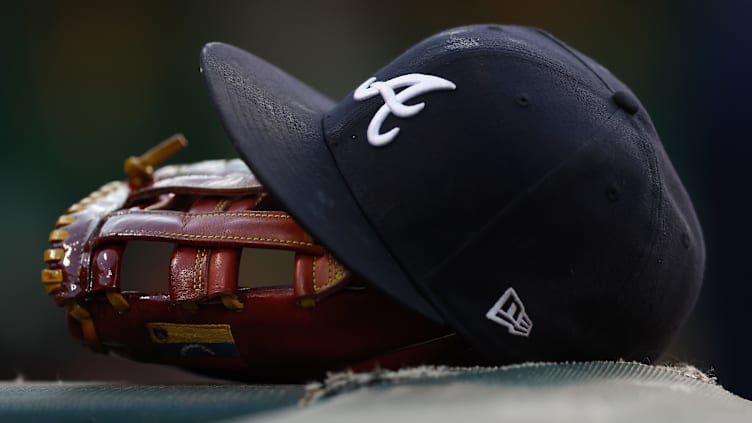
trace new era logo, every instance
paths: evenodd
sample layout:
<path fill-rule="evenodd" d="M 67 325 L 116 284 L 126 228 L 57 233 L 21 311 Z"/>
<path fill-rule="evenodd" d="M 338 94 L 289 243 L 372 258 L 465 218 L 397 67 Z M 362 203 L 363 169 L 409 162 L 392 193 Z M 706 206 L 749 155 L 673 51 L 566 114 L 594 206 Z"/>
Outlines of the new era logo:
<path fill-rule="evenodd" d="M 523 303 L 511 286 L 503 294 L 495 304 L 486 312 L 486 317 L 491 320 L 508 328 L 508 332 L 514 335 L 528 337 L 533 327 L 533 323 L 526 313 Z"/>

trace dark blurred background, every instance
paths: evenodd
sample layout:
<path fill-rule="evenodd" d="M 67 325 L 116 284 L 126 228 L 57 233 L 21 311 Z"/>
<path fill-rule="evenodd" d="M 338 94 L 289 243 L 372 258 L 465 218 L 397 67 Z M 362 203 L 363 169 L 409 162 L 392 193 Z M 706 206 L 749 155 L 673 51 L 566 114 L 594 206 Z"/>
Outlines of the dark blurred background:
<path fill-rule="evenodd" d="M 31 2 L 3 8 L 0 25 L 3 46 L 0 55 L 0 168 L 4 202 L 0 215 L 4 228 L 0 259 L 3 291 L 0 297 L 0 379 L 67 380 L 119 380 L 135 382 L 172 382 L 201 380 L 176 370 L 95 355 L 66 336 L 62 310 L 46 297 L 39 276 L 48 233 L 56 219 L 68 206 L 109 180 L 122 179 L 122 159 L 142 152 L 174 132 L 184 132 L 192 145 L 172 160 L 184 162 L 235 156 L 208 102 L 198 70 L 198 53 L 204 42 L 220 40 L 254 52 L 337 100 L 406 48 L 436 31 L 463 24 L 483 22 L 526 24 L 544 28 L 609 68 L 636 92 L 650 112 L 674 164 L 694 200 L 705 231 L 708 259 L 705 286 L 696 310 L 664 359 L 690 363 L 717 376 L 722 384 L 736 393 L 752 399 L 752 343 L 749 330 L 752 295 L 752 258 L 750 252 L 752 205 L 748 171 L 752 147 L 749 123 L 752 98 L 751 3 L 740 1 L 688 2 L 560 1 L 354 1 L 294 2 L 279 0 L 259 2 Z"/>

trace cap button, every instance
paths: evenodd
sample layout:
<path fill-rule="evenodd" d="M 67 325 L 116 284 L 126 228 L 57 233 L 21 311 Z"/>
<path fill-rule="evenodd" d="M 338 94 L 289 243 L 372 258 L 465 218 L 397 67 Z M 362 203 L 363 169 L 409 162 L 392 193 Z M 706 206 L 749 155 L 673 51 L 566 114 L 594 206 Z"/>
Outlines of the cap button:
<path fill-rule="evenodd" d="M 639 103 L 635 97 L 631 93 L 624 91 L 616 91 L 612 97 L 616 105 L 631 115 L 633 115 L 639 111 Z"/>

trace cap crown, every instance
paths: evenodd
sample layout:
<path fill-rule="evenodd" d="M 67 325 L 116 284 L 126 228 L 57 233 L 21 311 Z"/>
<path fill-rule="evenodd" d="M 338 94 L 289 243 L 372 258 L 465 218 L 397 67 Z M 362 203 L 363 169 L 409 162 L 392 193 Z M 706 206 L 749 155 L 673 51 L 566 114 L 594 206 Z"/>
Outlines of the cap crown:
<path fill-rule="evenodd" d="M 390 252 L 416 285 L 453 325 L 490 356 L 526 359 L 608 357 L 642 358 L 656 355 L 680 325 L 695 302 L 705 261 L 702 236 L 690 201 L 663 150 L 649 117 L 629 89 L 597 63 L 542 31 L 522 27 L 486 25 L 463 27 L 443 32 L 422 41 L 373 75 L 325 116 L 323 123 L 327 144 L 355 200 Z M 522 305 L 531 327 L 514 327 Z M 495 307 L 500 309 L 507 326 L 490 317 Z M 516 299 L 503 309 L 503 297 Z"/>

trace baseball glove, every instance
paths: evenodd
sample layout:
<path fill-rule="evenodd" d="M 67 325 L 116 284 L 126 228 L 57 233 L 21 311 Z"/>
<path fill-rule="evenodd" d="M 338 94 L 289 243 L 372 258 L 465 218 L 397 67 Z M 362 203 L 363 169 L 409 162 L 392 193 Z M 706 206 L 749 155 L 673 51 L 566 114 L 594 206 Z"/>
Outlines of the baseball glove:
<path fill-rule="evenodd" d="M 217 160 L 152 169 L 156 164 L 187 144 L 181 135 L 176 135 L 140 157 L 131 157 L 124 163 L 128 181 L 110 182 L 69 208 L 58 220 L 49 237 L 50 247 L 43 255 L 48 267 L 42 271 L 42 281 L 49 295 L 65 308 L 69 332 L 99 353 L 111 352 L 139 361 L 170 364 L 211 376 L 254 382 L 299 382 L 322 376 L 327 371 L 344 369 L 393 368 L 405 365 L 476 362 L 475 354 L 447 327 L 434 324 L 389 299 L 347 270 L 286 213 L 240 160 Z M 155 280 L 156 292 L 127 291 L 121 287 L 126 249 L 136 241 L 173 245 L 170 260 L 146 271 L 147 278 L 158 278 L 159 270 L 167 270 L 167 280 Z M 292 278 L 285 286 L 245 287 L 254 284 L 238 280 L 242 254 L 253 249 L 285 250 L 294 256 Z"/>

